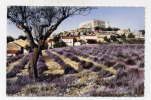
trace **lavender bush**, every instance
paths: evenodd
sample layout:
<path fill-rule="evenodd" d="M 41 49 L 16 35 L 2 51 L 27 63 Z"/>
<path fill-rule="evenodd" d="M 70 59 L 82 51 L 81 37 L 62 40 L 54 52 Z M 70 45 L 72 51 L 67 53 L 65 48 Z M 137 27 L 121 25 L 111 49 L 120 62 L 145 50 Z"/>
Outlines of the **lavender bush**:
<path fill-rule="evenodd" d="M 8 67 L 10 63 L 17 61 L 17 60 L 22 58 L 24 55 L 23 54 L 19 54 L 19 55 L 11 57 L 7 59 L 7 67 Z"/>
<path fill-rule="evenodd" d="M 28 62 L 30 58 L 30 55 L 27 55 L 24 57 L 23 58 L 19 63 L 20 64 L 15 65 L 13 69 L 8 73 L 7 74 L 7 78 L 13 77 L 17 75 L 16 74 L 20 72 L 21 68 L 22 70 Z"/>

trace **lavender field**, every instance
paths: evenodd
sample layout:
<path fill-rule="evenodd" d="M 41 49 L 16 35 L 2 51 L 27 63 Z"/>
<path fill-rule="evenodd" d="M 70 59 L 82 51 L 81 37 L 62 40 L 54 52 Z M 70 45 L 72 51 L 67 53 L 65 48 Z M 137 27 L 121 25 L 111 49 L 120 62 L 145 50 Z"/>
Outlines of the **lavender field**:
<path fill-rule="evenodd" d="M 7 59 L 7 95 L 10 96 L 144 96 L 144 44 L 100 44 L 102 45 L 94 44 L 89 44 L 91 45 L 86 45 L 71 47 L 56 48 L 48 50 L 43 50 L 37 64 L 38 66 L 39 79 L 35 83 L 35 81 L 29 78 L 28 67 L 29 62 L 32 55 L 32 53 L 25 55 L 20 55 L 13 57 Z"/>

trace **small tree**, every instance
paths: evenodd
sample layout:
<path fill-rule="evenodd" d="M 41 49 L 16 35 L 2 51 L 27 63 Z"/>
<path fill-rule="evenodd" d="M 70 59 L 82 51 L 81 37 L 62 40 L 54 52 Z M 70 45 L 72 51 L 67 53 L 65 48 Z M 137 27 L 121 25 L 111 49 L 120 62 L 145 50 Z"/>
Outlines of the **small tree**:
<path fill-rule="evenodd" d="M 117 31 L 121 29 L 115 27 L 114 29 L 113 27 L 113 31 Z"/>
<path fill-rule="evenodd" d="M 57 42 L 53 45 L 55 49 L 56 48 L 65 47 L 66 45 L 66 43 L 62 41 L 59 41 Z"/>
<path fill-rule="evenodd" d="M 139 32 L 141 32 L 144 37 L 145 34 L 145 30 L 139 30 Z"/>
<path fill-rule="evenodd" d="M 11 42 L 15 40 L 12 36 L 7 36 L 7 43 Z"/>
<path fill-rule="evenodd" d="M 73 47 L 75 43 L 76 41 L 77 43 L 77 39 L 75 38 L 73 38 Z"/>
<path fill-rule="evenodd" d="M 26 45 L 25 48 L 27 51 L 31 52 L 30 49 L 31 51 L 31 47 L 28 45 Z"/>
<path fill-rule="evenodd" d="M 121 38 L 123 41 L 126 41 L 126 36 L 127 35 L 123 34 L 122 33 Z"/>
<path fill-rule="evenodd" d="M 114 41 L 114 42 L 117 41 L 118 41 L 116 37 L 117 36 L 111 35 L 110 39 Z"/>
<path fill-rule="evenodd" d="M 128 38 L 135 38 L 135 34 L 134 36 L 133 33 L 129 33 L 131 34 L 128 34 Z"/>
<path fill-rule="evenodd" d="M 25 36 L 21 35 L 17 38 L 19 39 L 26 40 L 28 38 Z"/>
<path fill-rule="evenodd" d="M 60 36 L 55 36 L 53 39 L 54 43 L 59 42 L 60 38 Z"/>
<path fill-rule="evenodd" d="M 116 38 L 121 38 L 121 35 L 117 34 L 116 33 Z"/>
<path fill-rule="evenodd" d="M 31 60 L 30 61 L 29 66 L 29 70 L 31 77 L 36 78 L 34 79 L 38 78 L 37 62 L 40 54 L 45 42 L 49 36 L 53 33 L 64 20 L 75 15 L 80 15 L 89 13 L 89 11 L 93 8 L 87 7 L 70 7 L 58 6 L 60 7 L 54 6 L 49 6 L 51 7 L 45 6 L 36 6 L 38 7 L 32 6 L 9 6 L 7 10 L 7 18 L 16 24 L 17 28 L 23 30 L 29 42 L 31 47 L 33 50 L 33 55 Z"/>
<path fill-rule="evenodd" d="M 104 38 L 104 41 L 109 42 L 110 42 L 110 38 L 109 40 L 106 35 Z"/>
<path fill-rule="evenodd" d="M 88 42 L 86 43 L 91 44 L 96 44 L 98 42 L 96 40 L 90 39 L 86 41 Z"/>
<path fill-rule="evenodd" d="M 62 41 L 60 41 L 61 37 L 58 35 L 59 36 L 55 36 L 53 39 L 54 43 L 53 47 L 54 45 L 54 48 L 57 48 L 66 46 L 66 43 Z"/>
<path fill-rule="evenodd" d="M 130 28 L 128 28 L 128 32 L 131 32 Z"/>
<path fill-rule="evenodd" d="M 106 31 L 112 31 L 114 30 L 110 27 L 106 28 Z"/>

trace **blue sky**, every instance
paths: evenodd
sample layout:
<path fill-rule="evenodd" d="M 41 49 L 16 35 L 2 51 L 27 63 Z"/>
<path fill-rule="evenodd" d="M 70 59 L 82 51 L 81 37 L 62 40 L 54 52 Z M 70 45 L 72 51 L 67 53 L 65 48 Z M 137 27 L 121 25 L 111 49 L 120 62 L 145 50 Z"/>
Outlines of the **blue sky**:
<path fill-rule="evenodd" d="M 145 24 L 144 20 L 145 20 L 144 16 L 145 12 L 143 11 L 146 10 L 142 7 L 99 7 L 96 9 L 92 10 L 89 14 L 85 16 L 81 15 L 74 16 L 63 21 L 60 26 L 59 26 L 55 32 L 66 31 L 73 29 L 74 29 L 78 28 L 80 23 L 83 22 L 88 21 L 94 19 L 102 20 L 107 22 L 107 21 L 109 22 L 111 27 L 118 27 L 122 29 L 126 29 L 130 28 L 132 31 L 136 31 L 140 29 L 144 29 L 145 28 Z M 21 34 L 23 34 L 23 32 L 15 28 L 15 27 L 12 23 L 8 22 L 7 27 L 8 32 L 7 30 L 8 35 L 10 35 L 16 37 Z"/>

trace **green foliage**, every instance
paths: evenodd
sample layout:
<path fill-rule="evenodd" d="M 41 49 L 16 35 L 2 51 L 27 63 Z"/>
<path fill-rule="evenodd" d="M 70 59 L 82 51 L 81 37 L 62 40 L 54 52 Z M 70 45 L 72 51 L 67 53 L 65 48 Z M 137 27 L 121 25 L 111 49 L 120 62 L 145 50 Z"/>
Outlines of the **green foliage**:
<path fill-rule="evenodd" d="M 55 42 L 54 47 L 54 48 L 65 47 L 66 45 L 66 43 L 62 41 L 60 42 Z"/>
<path fill-rule="evenodd" d="M 26 40 L 28 38 L 25 36 L 21 35 L 17 38 L 19 39 Z"/>
<path fill-rule="evenodd" d="M 114 28 L 111 30 L 116 31 L 121 30 L 118 28 Z"/>
<path fill-rule="evenodd" d="M 110 27 L 106 28 L 102 27 L 95 27 L 96 30 L 100 30 L 99 29 L 103 31 L 117 31 L 121 29 L 115 27 L 115 28 Z"/>
<path fill-rule="evenodd" d="M 77 39 L 75 38 L 73 38 L 73 42 L 77 42 Z"/>
<path fill-rule="evenodd" d="M 86 41 L 82 40 L 77 41 L 80 42 L 82 44 L 86 44 Z"/>
<path fill-rule="evenodd" d="M 46 42 L 42 48 L 42 50 L 44 50 L 48 48 L 48 44 Z"/>
<path fill-rule="evenodd" d="M 131 32 L 131 31 L 129 27 L 128 31 Z"/>
<path fill-rule="evenodd" d="M 63 34 L 65 33 L 61 32 L 60 31 L 59 36 L 63 36 Z"/>
<path fill-rule="evenodd" d="M 66 46 L 66 43 L 62 41 L 60 41 L 60 36 L 55 36 L 53 39 L 54 43 L 53 47 L 54 45 L 54 49 L 55 48 L 63 47 Z"/>
<path fill-rule="evenodd" d="M 26 45 L 25 48 L 28 52 L 31 48 L 29 45 Z"/>
<path fill-rule="evenodd" d="M 113 42 L 118 41 L 116 37 L 117 36 L 111 35 L 110 40 L 111 40 L 115 41 Z"/>
<path fill-rule="evenodd" d="M 106 31 L 112 31 L 112 29 L 113 28 L 110 27 L 106 28 Z"/>
<path fill-rule="evenodd" d="M 55 36 L 53 39 L 54 42 L 59 42 L 60 38 L 59 36 Z"/>
<path fill-rule="evenodd" d="M 118 34 L 116 34 L 116 38 L 120 38 L 122 37 Z"/>
<path fill-rule="evenodd" d="M 86 35 L 86 32 L 83 32 L 83 35 Z"/>
<path fill-rule="evenodd" d="M 130 44 L 144 44 L 144 39 L 133 38 L 129 38 L 129 40 L 128 38 L 126 42 Z"/>
<path fill-rule="evenodd" d="M 127 35 L 123 34 L 122 33 L 121 38 L 123 41 L 126 41 L 126 36 Z"/>
<path fill-rule="evenodd" d="M 129 33 L 131 34 L 128 34 L 128 38 L 135 38 L 135 34 L 134 36 L 133 33 Z"/>
<path fill-rule="evenodd" d="M 86 43 L 91 44 L 96 44 L 98 42 L 95 40 L 90 40 L 92 39 L 86 41 L 88 42 Z"/>
<path fill-rule="evenodd" d="M 98 27 L 98 26 L 93 29 L 97 30 L 101 30 L 101 27 Z"/>
<path fill-rule="evenodd" d="M 139 32 L 141 32 L 144 37 L 145 34 L 145 30 L 139 30 Z"/>
<path fill-rule="evenodd" d="M 15 40 L 12 36 L 7 36 L 7 43 L 11 42 Z"/>
<path fill-rule="evenodd" d="M 104 41 L 109 42 L 110 42 L 110 38 L 109 40 L 105 35 L 104 40 Z"/>

